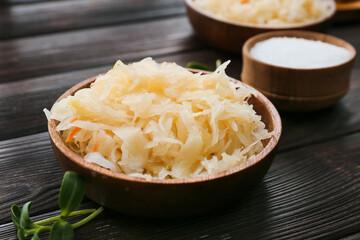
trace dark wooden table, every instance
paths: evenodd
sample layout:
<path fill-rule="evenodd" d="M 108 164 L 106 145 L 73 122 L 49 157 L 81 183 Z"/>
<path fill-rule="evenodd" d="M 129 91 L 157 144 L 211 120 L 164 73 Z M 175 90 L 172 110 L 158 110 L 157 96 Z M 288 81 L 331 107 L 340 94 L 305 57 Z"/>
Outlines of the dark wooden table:
<path fill-rule="evenodd" d="M 53 154 L 46 129 L 46 119 L 42 111 L 43 107 L 50 108 L 54 101 L 69 87 L 87 78 L 106 71 L 119 59 L 129 63 L 150 56 L 160 61 L 174 61 L 183 66 L 189 61 L 198 61 L 214 66 L 216 58 L 233 60 L 227 72 L 232 77 L 239 78 L 242 64 L 241 56 L 226 53 L 207 46 L 196 37 L 186 17 L 183 0 L 64 0 L 60 1 L 35 1 L 31 3 L 0 7 L 0 239 L 15 239 L 16 235 L 10 216 L 10 206 L 14 203 L 21 205 L 30 200 L 34 201 L 31 214 L 35 219 L 58 214 L 57 196 L 63 174 Z M 106 210 L 91 222 L 75 231 L 77 239 L 360 239 L 360 57 L 358 57 L 353 68 L 351 91 L 335 106 L 318 112 L 297 114 L 281 113 L 284 129 L 278 154 L 270 170 L 261 184 L 238 203 L 224 211 L 192 219 L 164 221 L 134 218 Z M 329 33 L 349 41 L 360 53 L 360 22 L 351 22 L 331 27 Z M 98 207 L 95 203 L 85 199 L 81 207 Z"/>

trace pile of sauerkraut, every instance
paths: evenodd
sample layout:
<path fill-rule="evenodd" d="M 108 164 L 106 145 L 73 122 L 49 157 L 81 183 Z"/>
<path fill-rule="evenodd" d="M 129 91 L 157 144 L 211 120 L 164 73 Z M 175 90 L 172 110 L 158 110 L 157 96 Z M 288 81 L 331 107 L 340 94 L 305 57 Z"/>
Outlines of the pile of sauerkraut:
<path fill-rule="evenodd" d="M 163 179 L 176 178 L 187 178 L 211 174 L 226 170 L 243 163 L 263 149 L 262 140 L 269 138 L 272 134 L 267 131 L 264 124 L 247 100 L 254 93 L 241 85 L 230 82 L 225 70 L 227 63 L 220 66 L 214 73 L 206 75 L 194 74 L 174 63 L 157 63 L 149 57 L 141 61 L 126 65 L 119 60 L 111 71 L 97 77 L 91 87 L 83 89 L 55 104 L 50 113 L 45 109 L 48 118 L 60 121 L 56 129 L 61 135 L 68 146 L 74 151 L 84 157 L 85 160 L 110 170 L 148 179 L 155 178 Z"/>
<path fill-rule="evenodd" d="M 262 24 L 271 25 L 284 25 L 309 22 L 323 18 L 329 15 L 334 5 L 332 0 L 220 0 L 193 0 L 195 4 L 201 8 L 214 14 L 223 19 L 229 19 L 237 22 L 244 23 Z"/>

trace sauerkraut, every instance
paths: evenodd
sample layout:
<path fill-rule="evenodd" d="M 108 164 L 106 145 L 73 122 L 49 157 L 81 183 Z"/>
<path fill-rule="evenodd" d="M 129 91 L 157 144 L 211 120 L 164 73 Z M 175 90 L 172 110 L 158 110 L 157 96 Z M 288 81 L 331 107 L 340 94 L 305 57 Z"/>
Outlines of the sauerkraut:
<path fill-rule="evenodd" d="M 334 5 L 332 0 L 220 0 L 193 0 L 195 4 L 202 9 L 207 11 L 221 18 L 231 20 L 242 23 L 262 24 L 269 25 L 285 25 L 311 22 L 325 17 L 329 15 Z"/>
<path fill-rule="evenodd" d="M 272 136 L 247 100 L 254 93 L 243 85 L 231 82 L 225 72 L 228 62 L 224 63 L 213 73 L 204 75 L 192 73 L 174 63 L 157 63 L 150 58 L 127 65 L 118 60 L 113 69 L 98 77 L 91 87 L 79 90 L 75 94 L 55 103 L 50 113 L 45 109 L 48 118 L 59 121 L 56 129 L 61 135 L 68 146 L 87 161 L 113 171 L 148 179 L 188 178 L 210 174 L 230 169 L 246 161 L 264 148 L 262 141 Z"/>

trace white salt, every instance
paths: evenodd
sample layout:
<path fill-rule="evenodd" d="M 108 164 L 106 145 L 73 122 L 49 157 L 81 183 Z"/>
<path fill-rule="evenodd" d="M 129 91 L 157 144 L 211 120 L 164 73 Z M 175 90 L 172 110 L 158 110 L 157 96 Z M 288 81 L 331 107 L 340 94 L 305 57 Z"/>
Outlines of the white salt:
<path fill-rule="evenodd" d="M 266 63 L 278 66 L 293 68 L 310 69 L 334 66 L 346 62 L 350 57 L 350 52 L 344 48 L 340 47 L 320 41 L 311 40 L 299 38 L 281 37 L 274 37 L 255 44 L 253 48 L 250 51 L 250 55 L 256 59 Z"/>

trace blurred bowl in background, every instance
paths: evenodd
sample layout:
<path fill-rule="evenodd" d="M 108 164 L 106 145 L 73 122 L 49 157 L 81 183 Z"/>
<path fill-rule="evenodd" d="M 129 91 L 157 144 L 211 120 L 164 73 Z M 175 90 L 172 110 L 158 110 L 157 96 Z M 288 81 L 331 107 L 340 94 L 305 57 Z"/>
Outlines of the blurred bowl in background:
<path fill-rule="evenodd" d="M 337 22 L 349 22 L 360 21 L 360 0 L 351 1 L 337 2 L 337 10 L 334 19 Z"/>
<path fill-rule="evenodd" d="M 247 39 L 258 34 L 271 31 L 286 30 L 307 30 L 323 32 L 329 27 L 332 19 L 336 11 L 336 5 L 334 1 L 331 1 L 331 8 L 328 16 L 308 23 L 294 24 L 290 24 L 286 26 L 273 26 L 261 24 L 240 23 L 235 21 L 223 19 L 207 11 L 201 9 L 195 4 L 193 0 L 185 0 L 185 3 L 189 20 L 198 36 L 204 41 L 213 46 L 228 51 L 238 53 L 242 53 L 242 46 Z"/>

